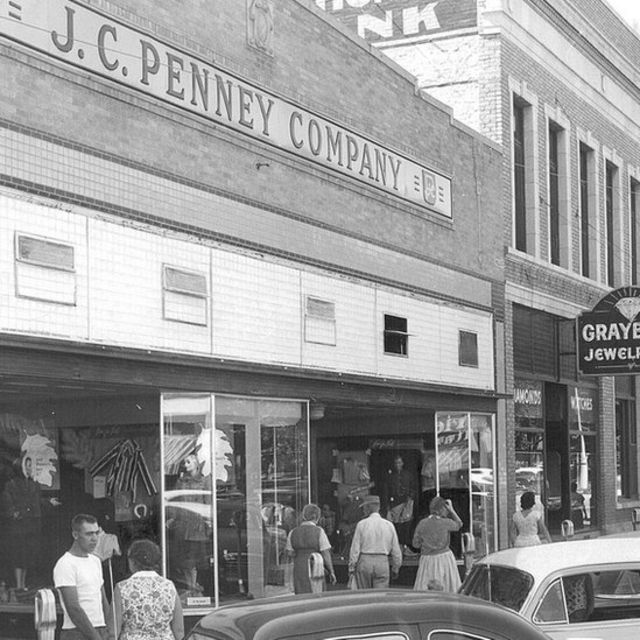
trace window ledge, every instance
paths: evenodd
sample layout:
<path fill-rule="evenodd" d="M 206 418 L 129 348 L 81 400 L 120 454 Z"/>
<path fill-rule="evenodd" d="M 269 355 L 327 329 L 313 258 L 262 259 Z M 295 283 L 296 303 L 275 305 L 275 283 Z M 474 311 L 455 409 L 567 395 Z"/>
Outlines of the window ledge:
<path fill-rule="evenodd" d="M 616 502 L 616 509 L 619 510 L 640 507 L 640 496 L 635 498 L 619 498 Z"/>

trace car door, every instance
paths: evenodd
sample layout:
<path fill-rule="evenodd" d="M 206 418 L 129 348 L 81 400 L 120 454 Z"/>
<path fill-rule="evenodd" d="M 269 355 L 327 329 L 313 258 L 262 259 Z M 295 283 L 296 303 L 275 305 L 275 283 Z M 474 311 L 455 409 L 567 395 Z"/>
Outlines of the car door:
<path fill-rule="evenodd" d="M 531 620 L 554 640 L 573 640 L 590 638 L 605 640 L 635 640 L 640 638 L 640 562 L 633 565 L 598 567 L 568 571 L 552 580 L 532 607 Z"/>

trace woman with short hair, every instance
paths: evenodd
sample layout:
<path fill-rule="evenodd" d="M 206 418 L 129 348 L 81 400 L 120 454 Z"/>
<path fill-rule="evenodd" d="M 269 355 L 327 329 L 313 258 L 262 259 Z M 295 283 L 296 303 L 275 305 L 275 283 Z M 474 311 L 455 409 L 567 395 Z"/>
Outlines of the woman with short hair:
<path fill-rule="evenodd" d="M 302 515 L 303 520 L 300 525 L 292 530 L 288 536 L 286 549 L 289 555 L 294 558 L 293 571 L 294 590 L 296 594 L 313 592 L 309 571 L 309 558 L 314 553 L 320 553 L 324 562 L 324 567 L 328 573 L 331 584 L 335 584 L 336 580 L 331 555 L 331 546 L 324 530 L 317 524 L 321 514 L 320 508 L 314 504 L 308 504 L 303 508 Z M 324 578 L 321 583 L 324 590 Z"/>

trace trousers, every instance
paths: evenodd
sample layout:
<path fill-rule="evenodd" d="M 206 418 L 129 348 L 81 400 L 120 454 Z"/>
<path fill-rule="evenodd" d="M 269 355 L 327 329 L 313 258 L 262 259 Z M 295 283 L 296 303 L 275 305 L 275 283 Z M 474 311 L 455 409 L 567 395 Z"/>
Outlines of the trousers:
<path fill-rule="evenodd" d="M 389 558 L 385 555 L 369 555 L 361 554 L 356 565 L 355 574 L 358 589 L 377 588 L 388 588 L 390 583 L 390 577 Z"/>

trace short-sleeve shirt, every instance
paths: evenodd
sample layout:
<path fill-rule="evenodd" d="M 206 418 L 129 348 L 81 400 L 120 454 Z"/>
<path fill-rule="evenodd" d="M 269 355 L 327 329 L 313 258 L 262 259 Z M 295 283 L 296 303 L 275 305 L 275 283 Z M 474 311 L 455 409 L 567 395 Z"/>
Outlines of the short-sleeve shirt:
<path fill-rule="evenodd" d="M 419 522 L 414 533 L 413 540 L 413 546 L 421 549 L 421 555 L 435 555 L 444 552 L 449 548 L 450 540 L 450 532 L 459 530 L 461 525 L 457 522 L 449 518 L 431 515 Z"/>
<path fill-rule="evenodd" d="M 318 527 L 319 529 L 318 551 L 323 551 L 331 549 L 331 545 L 325 532 L 323 528 Z M 290 553 L 294 551 L 294 546 L 292 542 L 292 534 L 295 529 L 288 533 L 286 545 L 286 551 L 290 552 Z M 310 521 L 303 521 L 300 526 L 303 527 L 309 527 L 307 526 L 317 527 L 314 523 Z"/>
<path fill-rule="evenodd" d="M 67 551 L 57 562 L 53 571 L 54 584 L 56 588 L 67 587 L 73 587 L 77 588 L 78 601 L 91 623 L 95 627 L 105 627 L 105 619 L 102 604 L 102 597 L 103 577 L 101 561 L 98 557 L 92 554 L 86 556 L 76 556 Z M 63 601 L 61 597 L 64 616 L 62 629 L 74 629 L 76 625 L 71 621 Z"/>

